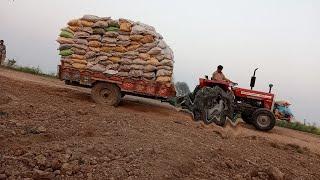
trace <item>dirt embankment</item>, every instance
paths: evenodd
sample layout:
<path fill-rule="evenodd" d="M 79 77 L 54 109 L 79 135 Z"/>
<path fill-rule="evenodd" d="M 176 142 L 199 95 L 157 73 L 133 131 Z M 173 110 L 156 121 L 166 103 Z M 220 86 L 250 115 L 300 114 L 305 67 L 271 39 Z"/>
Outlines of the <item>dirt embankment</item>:
<path fill-rule="evenodd" d="M 228 126 L 224 129 L 213 125 L 207 126 L 192 121 L 188 115 L 178 112 L 169 106 L 153 101 L 137 98 L 126 98 L 118 108 L 98 106 L 91 100 L 89 90 L 67 87 L 60 81 L 7 70 L 0 69 L 0 179 L 46 178 L 53 179 L 282 179 L 318 179 L 320 175 L 320 137 L 281 128 L 276 128 L 268 133 L 258 132 L 246 125 L 240 125 L 236 128 Z"/>

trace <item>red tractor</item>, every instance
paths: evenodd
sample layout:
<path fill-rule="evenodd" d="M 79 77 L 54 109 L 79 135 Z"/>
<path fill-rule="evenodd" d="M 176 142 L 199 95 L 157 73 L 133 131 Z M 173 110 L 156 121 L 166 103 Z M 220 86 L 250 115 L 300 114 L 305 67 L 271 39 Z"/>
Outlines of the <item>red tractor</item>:
<path fill-rule="evenodd" d="M 253 124 L 258 130 L 267 131 L 271 130 L 275 126 L 276 120 L 272 111 L 274 103 L 274 95 L 271 91 L 273 85 L 269 85 L 270 88 L 268 93 L 252 90 L 255 85 L 256 77 L 255 78 L 256 69 L 250 83 L 251 89 L 247 89 L 235 87 L 236 84 L 211 80 L 209 80 L 207 75 L 206 78 L 200 78 L 200 82 L 193 92 L 184 97 L 178 98 L 177 102 L 182 108 L 187 109 L 193 114 L 194 120 L 202 120 L 204 123 L 209 124 L 213 122 L 218 125 L 224 126 L 227 118 L 234 120 L 238 117 L 239 113 L 246 123 Z"/>

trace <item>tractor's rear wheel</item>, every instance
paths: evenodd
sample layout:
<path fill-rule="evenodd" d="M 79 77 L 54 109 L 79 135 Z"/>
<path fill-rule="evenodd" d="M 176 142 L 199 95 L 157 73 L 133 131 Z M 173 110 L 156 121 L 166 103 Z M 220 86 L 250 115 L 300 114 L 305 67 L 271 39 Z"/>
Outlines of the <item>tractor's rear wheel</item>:
<path fill-rule="evenodd" d="M 274 128 L 274 127 L 276 123 L 276 119 L 274 115 L 270 110 L 263 108 L 259 109 L 258 109 L 253 113 L 252 118 L 252 122 L 256 129 L 263 131 L 268 131 Z"/>
<path fill-rule="evenodd" d="M 201 121 L 203 119 L 203 115 L 201 111 L 197 109 L 196 109 L 194 110 L 193 111 L 193 117 L 194 121 Z"/>
<path fill-rule="evenodd" d="M 211 117 L 211 119 L 207 117 L 208 118 L 203 118 L 208 121 L 209 119 L 209 121 L 214 123 L 219 126 L 225 126 L 227 119 L 226 111 L 222 111 L 213 117 Z"/>
<path fill-rule="evenodd" d="M 121 100 L 121 91 L 119 87 L 117 85 L 108 83 L 96 83 L 92 89 L 91 94 L 92 94 L 92 98 L 96 103 L 104 105 L 115 106 L 115 107 L 118 106 Z"/>
<path fill-rule="evenodd" d="M 227 116 L 233 114 L 232 104 L 233 100 L 233 96 L 229 93 L 226 92 L 219 87 L 215 86 L 217 87 L 210 88 L 212 87 L 205 87 L 198 91 L 195 97 L 194 104 L 193 103 L 194 109 L 199 109 L 197 110 L 201 111 L 202 117 L 203 122 L 206 124 L 214 123 L 220 126 L 224 126 L 226 122 Z"/>

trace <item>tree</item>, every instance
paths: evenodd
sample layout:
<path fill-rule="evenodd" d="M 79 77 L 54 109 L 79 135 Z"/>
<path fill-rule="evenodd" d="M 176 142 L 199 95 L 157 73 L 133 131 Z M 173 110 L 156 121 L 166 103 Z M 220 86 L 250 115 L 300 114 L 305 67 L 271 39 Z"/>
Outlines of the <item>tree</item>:
<path fill-rule="evenodd" d="M 188 85 L 186 84 L 188 83 L 182 82 L 178 82 L 175 84 L 177 95 L 178 96 L 184 96 L 190 93 L 190 90 Z"/>

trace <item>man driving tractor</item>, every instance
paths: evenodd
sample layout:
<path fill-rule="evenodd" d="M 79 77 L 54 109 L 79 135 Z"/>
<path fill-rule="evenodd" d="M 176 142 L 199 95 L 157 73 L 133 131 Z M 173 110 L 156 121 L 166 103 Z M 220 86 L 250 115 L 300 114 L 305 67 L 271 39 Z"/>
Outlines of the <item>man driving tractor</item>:
<path fill-rule="evenodd" d="M 212 78 L 212 80 L 218 81 L 222 81 L 230 83 L 234 83 L 232 81 L 225 77 L 225 76 L 222 71 L 223 70 L 223 66 L 221 65 L 220 64 L 217 68 L 217 70 L 213 73 Z"/>

